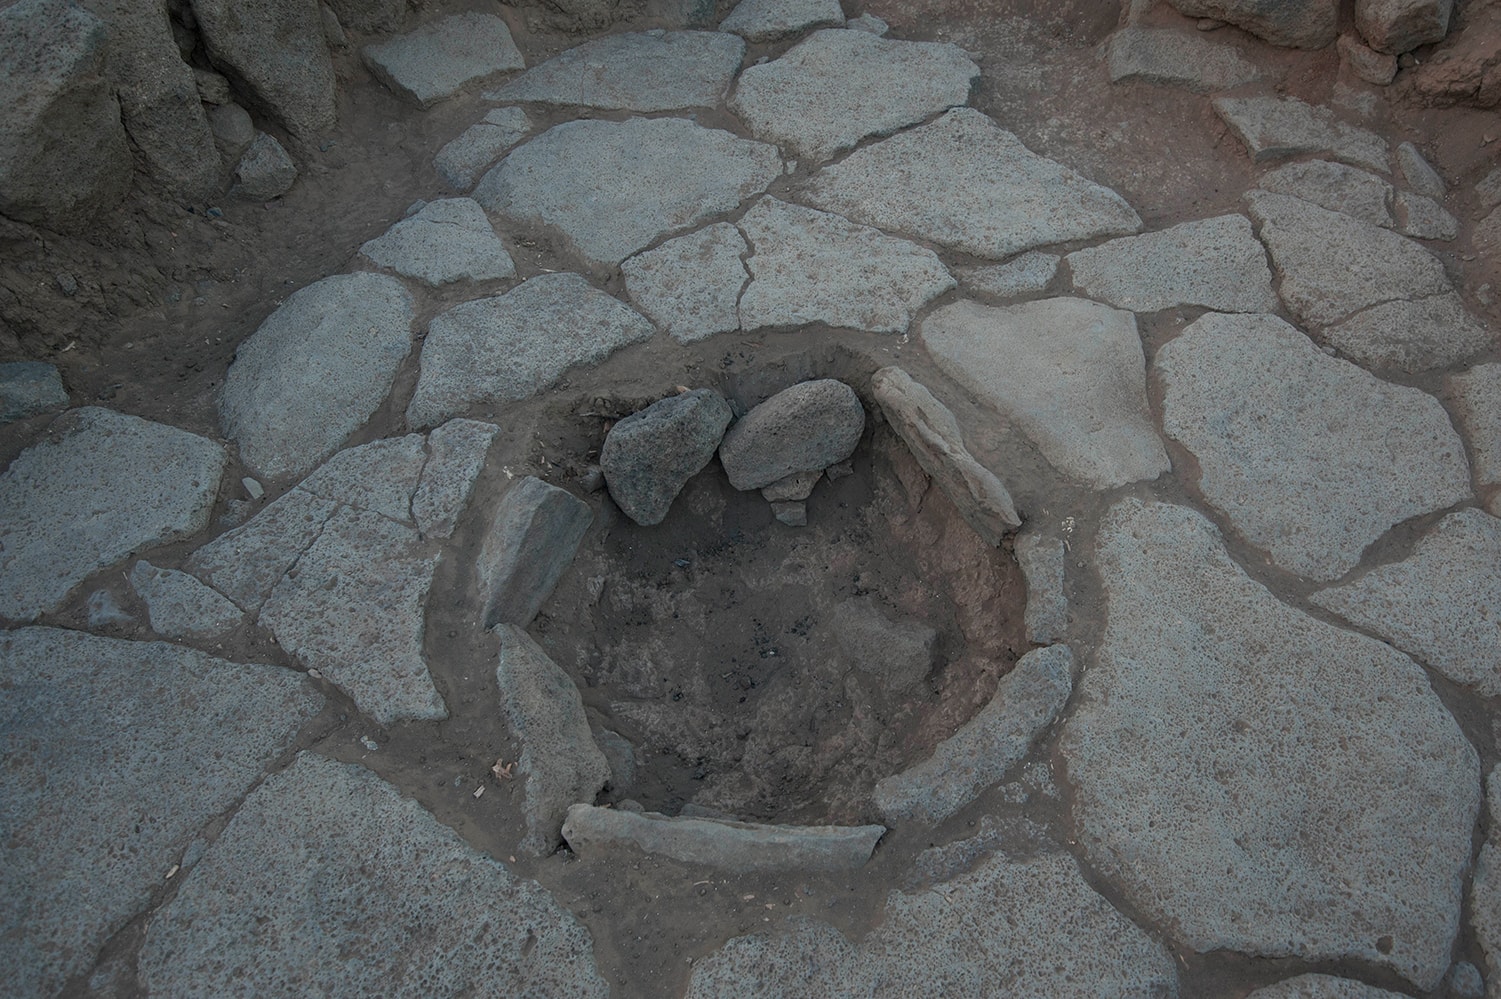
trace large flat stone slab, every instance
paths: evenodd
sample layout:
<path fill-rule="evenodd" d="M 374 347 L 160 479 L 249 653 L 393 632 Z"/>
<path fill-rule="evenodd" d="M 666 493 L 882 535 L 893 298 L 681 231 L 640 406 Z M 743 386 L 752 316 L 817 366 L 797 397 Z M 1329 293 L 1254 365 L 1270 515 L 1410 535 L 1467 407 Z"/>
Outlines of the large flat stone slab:
<path fill-rule="evenodd" d="M 1260 95 L 1242 98 L 1225 97 L 1214 100 L 1214 109 L 1246 146 L 1255 161 L 1281 159 L 1308 154 L 1324 155 L 1353 165 L 1389 174 L 1391 168 L 1389 147 L 1384 139 L 1367 130 L 1339 120 L 1329 109 L 1308 104 L 1298 99 Z"/>
<path fill-rule="evenodd" d="M 170 644 L 130 642 L 47 628 L 26 628 L 0 634 L 0 750 L 7 764 L 0 771 L 0 809 L 6 833 L 0 841 L 0 971 L 13 995 L 55 995 L 69 978 L 90 972 L 105 941 L 148 906 L 168 872 L 211 821 L 235 804 L 294 739 L 299 728 L 322 707 L 322 697 L 296 672 L 272 666 L 242 665 Z"/>
<path fill-rule="evenodd" d="M 1320 341 L 1357 363 L 1373 369 L 1391 369 L 1412 373 L 1453 366 L 1486 350 L 1496 341 L 1487 327 L 1470 315 L 1457 292 L 1449 291 L 1414 300 L 1399 299 L 1374 305 L 1337 324 L 1323 328 L 1318 334 Z"/>
<path fill-rule="evenodd" d="M 718 106 L 744 59 L 745 42 L 734 34 L 699 31 L 650 31 L 605 36 L 568 50 L 526 72 L 484 96 L 486 100 L 537 103 L 640 112 L 652 112 Z"/>
<path fill-rule="evenodd" d="M 298 558 L 316 539 L 329 518 L 339 506 L 338 502 L 318 497 L 304 490 L 294 488 L 262 509 L 248 522 L 221 535 L 195 551 L 185 563 L 186 570 L 201 578 L 246 611 L 258 612 L 276 584 Z"/>
<path fill-rule="evenodd" d="M 822 322 L 832 326 L 879 332 L 905 332 L 917 311 L 957 283 L 932 251 L 831 214 L 765 197 L 758 202 L 738 223 L 753 252 L 746 262 L 752 280 L 739 299 L 740 326 L 745 330 Z"/>
<path fill-rule="evenodd" d="M 1450 964 L 1480 794 L 1478 757 L 1416 663 L 1379 641 L 1325 624 L 1282 603 L 1231 561 L 1214 526 L 1186 507 L 1128 499 L 1116 504 L 1103 520 L 1095 557 L 1107 598 L 1107 626 L 1093 665 L 1084 671 L 1060 745 L 1075 798 L 1080 843 L 1094 869 L 1179 942 L 1199 952 L 1220 950 L 1312 961 L 1358 960 L 1391 969 L 1425 990 L 1436 986 Z"/>
<path fill-rule="evenodd" d="M 1111 81 L 1138 80 L 1152 84 L 1181 87 L 1199 94 L 1229 90 L 1261 80 L 1263 73 L 1255 64 L 1244 58 L 1236 48 L 1208 40 L 1200 33 L 1127 25 L 1112 36 L 1107 46 L 1107 67 Z"/>
<path fill-rule="evenodd" d="M 1192 453 L 1199 465 L 1199 488 L 1208 502 L 1225 515 L 1234 529 L 1285 569 L 1313 579 L 1333 580 L 1356 566 L 1365 548 L 1398 522 L 1454 504 L 1470 495 L 1469 474 L 1463 446 L 1438 401 L 1420 390 L 1386 383 L 1348 362 L 1327 356 L 1299 332 L 1276 317 L 1206 315 L 1157 352 L 1156 366 L 1164 384 L 1163 429 Z"/>
<path fill-rule="evenodd" d="M 139 549 L 194 534 L 206 527 L 228 457 L 221 445 L 183 430 L 94 406 L 68 412 L 53 422 L 42 440 L 20 453 L 0 477 L 0 617 L 26 622 L 61 605 L 70 590 L 87 576 Z"/>
<path fill-rule="evenodd" d="M 655 248 L 627 259 L 621 267 L 630 300 L 679 343 L 691 343 L 740 328 L 738 303 L 750 277 L 742 259 L 751 251 L 738 227 L 728 222 L 711 224 L 694 233 L 668 241 Z"/>
<path fill-rule="evenodd" d="M 558 125 L 516 150 L 483 178 L 472 196 L 488 210 L 499 213 L 514 225 L 543 225 L 558 230 L 593 265 L 611 267 L 669 233 L 693 227 L 714 215 L 735 210 L 746 199 L 762 192 L 783 170 L 776 148 L 676 118 L 633 118 L 623 121 L 583 120 Z"/>
<path fill-rule="evenodd" d="M 981 257 L 999 260 L 1038 246 L 1136 233 L 1142 220 L 1120 196 L 1056 162 L 1037 155 L 980 111 L 964 108 L 952 110 L 935 121 L 858 150 L 812 179 L 800 198 L 811 205 L 881 229 L 941 244 Z"/>
<path fill-rule="evenodd" d="M 834 29 L 818 31 L 772 62 L 749 67 L 742 72 L 729 105 L 759 139 L 778 143 L 794 156 L 823 161 L 872 135 L 887 135 L 940 112 L 967 103 L 971 87 L 981 74 L 978 67 L 955 44 L 888 40 L 864 31 Z"/>
<path fill-rule="evenodd" d="M 753 42 L 766 42 L 800 33 L 810 28 L 837 25 L 845 21 L 839 0 L 740 0 L 720 24 L 720 31 L 736 33 Z"/>
<path fill-rule="evenodd" d="M 1376 568 L 1351 583 L 1316 593 L 1309 599 L 1367 631 L 1372 632 L 1457 683 L 1467 686 L 1490 698 L 1501 695 L 1501 573 L 1501 520 L 1473 508 L 1447 515 L 1417 546 L 1409 558 Z"/>
<path fill-rule="evenodd" d="M 1278 307 L 1264 250 L 1252 234 L 1250 222 L 1243 215 L 1233 214 L 1183 223 L 1161 231 L 1115 239 L 1101 245 L 1076 251 L 1066 256 L 1075 287 L 1091 298 L 1134 312 L 1152 312 L 1184 305 L 1195 305 L 1226 312 L 1270 312 Z"/>
<path fill-rule="evenodd" d="M 391 92 L 424 109 L 452 96 L 468 86 L 488 80 L 499 74 L 524 68 L 525 63 L 504 20 L 496 15 L 472 11 L 445 16 L 407 33 L 364 48 L 361 53 L 366 66 Z"/>
<path fill-rule="evenodd" d="M 944 372 L 1014 423 L 1058 470 L 1099 490 L 1158 476 L 1171 466 L 1147 410 L 1144 355 L 1133 315 L 1079 299 L 1058 298 L 994 308 L 963 300 L 933 312 L 920 323 L 920 337 Z"/>
<path fill-rule="evenodd" d="M 452 995 L 475 992 L 520 996 L 603 999 L 611 990 L 595 969 L 589 932 L 534 881 L 518 879 L 505 866 L 473 849 L 415 802 L 358 765 L 338 763 L 305 753 L 250 795 L 174 896 L 149 922 L 139 961 L 141 983 L 154 995 L 237 994 L 252 980 L 257 991 L 331 995 Z"/>
<path fill-rule="evenodd" d="M 480 176 L 506 151 L 522 140 L 531 130 L 531 121 L 519 107 L 493 109 L 480 121 L 443 146 L 434 158 L 434 167 L 454 191 L 465 192 L 472 190 Z"/>
<path fill-rule="evenodd" d="M 514 277 L 516 272 L 513 261 L 479 204 L 467 197 L 430 201 L 415 214 L 395 224 L 383 235 L 362 245 L 361 254 L 376 264 L 434 287 L 458 281 L 485 281 Z"/>
<path fill-rule="evenodd" d="M 225 435 L 239 443 L 241 459 L 255 472 L 274 478 L 304 474 L 334 452 L 372 414 L 389 393 L 398 367 L 411 349 L 414 300 L 397 279 L 369 272 L 327 277 L 292 294 L 238 349 L 221 391 L 220 408 Z"/>
<path fill-rule="evenodd" d="M 1363 222 L 1386 228 L 1395 228 L 1396 220 L 1393 211 L 1395 191 L 1392 185 L 1375 174 L 1340 163 L 1316 159 L 1289 163 L 1267 172 L 1257 182 L 1257 186 L 1264 190 L 1301 199 L 1331 211 L 1341 212 Z"/>
<path fill-rule="evenodd" d="M 479 404 L 522 400 L 551 386 L 568 368 L 598 363 L 622 347 L 649 339 L 656 332 L 652 324 L 625 304 L 599 290 L 577 274 L 563 272 L 536 276 L 503 295 L 464 303 L 432 319 L 424 342 L 418 382 L 406 416 L 412 427 L 430 427 Z"/>

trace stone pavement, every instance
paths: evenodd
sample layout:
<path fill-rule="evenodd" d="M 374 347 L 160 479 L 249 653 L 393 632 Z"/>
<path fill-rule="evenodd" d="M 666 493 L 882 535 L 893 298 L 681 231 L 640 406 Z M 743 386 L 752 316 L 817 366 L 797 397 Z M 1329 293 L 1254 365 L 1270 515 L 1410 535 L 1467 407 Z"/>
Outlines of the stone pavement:
<path fill-rule="evenodd" d="M 1267 73 L 1191 30 L 1123 29 L 1098 70 L 1123 85 L 1180 87 L 1228 126 L 1257 177 L 1240 210 L 1153 228 L 1121 197 L 968 104 L 984 73 L 955 45 L 886 38 L 875 17 L 845 28 L 835 0 L 745 0 L 718 31 L 615 33 L 528 68 L 496 18 L 448 18 L 366 51 L 372 70 L 406 101 L 467 100 L 474 126 L 431 152 L 448 188 L 358 250 L 348 272 L 296 290 L 241 346 L 223 381 L 222 442 L 93 406 L 28 401 L 47 373 L 16 372 L 30 442 L 0 475 L 0 974 L 12 995 L 1501 996 L 1501 779 L 1491 766 L 1501 692 L 1501 375 L 1493 334 L 1454 280 L 1453 256 L 1465 250 L 1441 178 L 1412 146 L 1392 143 L 1331 109 L 1275 95 Z M 608 887 L 642 864 L 634 846 L 677 842 L 686 885 L 757 868 L 773 839 L 798 859 L 844 835 L 697 818 L 574 811 L 581 860 L 557 852 L 572 808 L 638 762 L 620 734 L 601 729 L 528 627 L 581 544 L 590 546 L 625 515 L 647 524 L 671 517 L 674 497 L 717 454 L 732 478 L 805 516 L 803 472 L 831 477 L 866 424 L 893 427 L 998 557 L 1020 560 L 1035 647 L 922 761 L 870 788 L 867 818 L 890 827 L 866 867 L 838 875 L 872 901 L 863 924 L 812 910 L 726 929 L 679 968 L 679 980 L 631 980 L 600 935 L 615 932 L 582 893 L 560 889 L 569 864 Z M 472 793 L 525 788 L 499 805 L 501 839 L 456 813 L 437 814 L 393 749 L 485 716 L 520 750 Z M 704 389 L 706 360 L 771 341 L 837 343 L 859 359 L 794 395 L 839 397 L 751 412 Z M 612 390 L 611 365 L 646 367 L 657 398 L 673 400 L 623 422 L 592 485 L 563 476 L 546 455 L 554 434 L 537 414 L 579 413 Z M 932 662 L 932 631 L 849 605 L 850 640 L 899 663 L 885 673 L 905 690 Z M 475 641 L 490 661 L 471 678 L 441 654 L 453 641 Z M 840 441 L 807 432 L 842 405 Z M 367 764 L 327 732 L 358 728 Z M 1235 973 L 1189 980 L 1187 971 L 1218 960 Z M 881 825 L 859 825 L 860 868 Z"/>

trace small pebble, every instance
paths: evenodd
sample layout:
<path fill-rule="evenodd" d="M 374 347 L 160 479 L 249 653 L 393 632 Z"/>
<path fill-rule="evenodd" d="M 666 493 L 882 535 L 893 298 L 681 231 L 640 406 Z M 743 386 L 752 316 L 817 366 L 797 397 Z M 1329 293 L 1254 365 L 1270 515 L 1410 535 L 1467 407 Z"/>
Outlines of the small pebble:
<path fill-rule="evenodd" d="M 242 485 L 250 499 L 253 501 L 259 501 L 265 494 L 264 488 L 254 477 L 246 477 L 242 478 Z"/>

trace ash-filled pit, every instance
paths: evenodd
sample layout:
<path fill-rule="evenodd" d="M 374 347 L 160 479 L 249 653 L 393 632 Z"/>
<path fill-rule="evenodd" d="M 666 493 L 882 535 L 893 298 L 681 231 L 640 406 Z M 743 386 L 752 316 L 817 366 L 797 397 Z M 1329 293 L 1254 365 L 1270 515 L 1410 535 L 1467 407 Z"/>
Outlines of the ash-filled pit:
<path fill-rule="evenodd" d="M 1028 648 L 1024 633 L 1025 584 L 1006 540 L 999 548 L 982 539 L 886 422 L 868 419 L 853 456 L 819 478 L 806 502 L 807 526 L 780 524 L 760 490 L 737 491 L 717 458 L 688 480 L 659 524 L 641 527 L 608 500 L 568 572 L 528 631 L 577 684 L 597 740 L 610 758 L 614 778 L 601 801 L 657 812 L 805 825 L 879 821 L 871 796 L 877 782 L 922 760 L 990 701 L 999 680 Z"/>

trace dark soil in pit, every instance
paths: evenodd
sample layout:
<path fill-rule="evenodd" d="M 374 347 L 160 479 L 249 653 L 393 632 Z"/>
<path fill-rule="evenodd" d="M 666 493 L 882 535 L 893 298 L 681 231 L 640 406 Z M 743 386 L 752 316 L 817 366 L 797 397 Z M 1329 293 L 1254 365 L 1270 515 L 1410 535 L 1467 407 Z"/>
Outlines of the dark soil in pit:
<path fill-rule="evenodd" d="M 1025 587 L 1010 552 L 989 547 L 971 530 L 889 429 L 881 426 L 860 445 L 850 475 L 821 479 L 808 503 L 808 527 L 789 527 L 775 521 L 759 492 L 736 492 L 715 462 L 688 484 L 661 525 L 640 528 L 608 504 L 570 572 L 531 629 L 548 653 L 576 679 L 595 724 L 623 735 L 635 747 L 636 778 L 609 791 L 608 800 L 634 799 L 650 810 L 678 815 L 689 804 L 742 819 L 807 824 L 877 821 L 869 796 L 877 781 L 922 759 L 991 698 L 998 680 L 1027 648 L 1022 628 Z M 920 663 L 886 632 L 920 633 L 925 625 L 933 631 L 931 660 Z"/>

